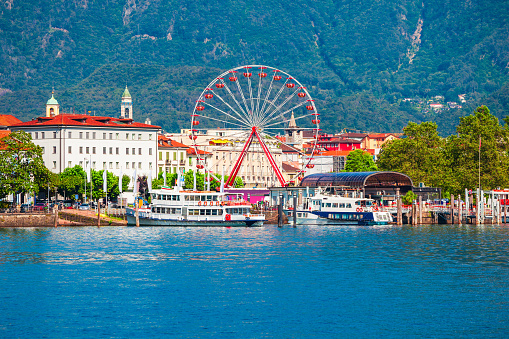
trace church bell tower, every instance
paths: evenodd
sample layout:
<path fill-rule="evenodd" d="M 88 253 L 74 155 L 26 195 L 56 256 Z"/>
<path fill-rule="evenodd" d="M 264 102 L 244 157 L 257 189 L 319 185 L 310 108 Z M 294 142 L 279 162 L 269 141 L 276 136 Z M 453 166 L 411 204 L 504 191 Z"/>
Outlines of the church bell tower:
<path fill-rule="evenodd" d="M 54 98 L 54 90 L 52 90 L 52 97 L 47 101 L 46 106 L 46 117 L 53 117 L 57 115 L 59 115 L 59 105 L 58 101 Z"/>
<path fill-rule="evenodd" d="M 128 90 L 127 85 L 122 96 L 121 103 L 121 118 L 123 119 L 127 118 L 129 119 L 133 119 L 132 104 L 132 98 Z"/>

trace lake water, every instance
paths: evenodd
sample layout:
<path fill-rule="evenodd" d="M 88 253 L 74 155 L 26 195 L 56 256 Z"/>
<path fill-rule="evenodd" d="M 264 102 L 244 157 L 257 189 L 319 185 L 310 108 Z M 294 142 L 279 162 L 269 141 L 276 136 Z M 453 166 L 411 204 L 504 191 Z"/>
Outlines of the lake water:
<path fill-rule="evenodd" d="M 141 228 L 111 227 L 0 229 L 0 338 L 150 338 L 173 337 L 258 338 L 262 337 L 297 338 L 317 337 L 374 338 L 384 337 L 483 338 L 505 338 L 509 336 L 509 226 L 466 226 L 433 225 L 414 227 L 286 227 L 267 226 L 260 228 Z"/>

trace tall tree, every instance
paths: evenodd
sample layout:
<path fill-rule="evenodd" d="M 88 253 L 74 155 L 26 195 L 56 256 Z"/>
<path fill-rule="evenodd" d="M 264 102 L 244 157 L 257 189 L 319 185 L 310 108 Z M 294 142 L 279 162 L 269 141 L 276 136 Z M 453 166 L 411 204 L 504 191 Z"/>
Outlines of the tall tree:
<path fill-rule="evenodd" d="M 429 186 L 440 187 L 447 181 L 450 174 L 444 153 L 445 140 L 438 135 L 436 123 L 430 122 L 424 122 L 420 124 L 409 122 L 407 126 L 403 129 L 404 137 L 387 142 L 382 147 L 377 163 L 379 169 L 384 170 L 400 172 L 410 176 L 414 183 L 422 182 Z"/>
<path fill-rule="evenodd" d="M 10 194 L 19 193 L 27 193 L 38 192 L 41 187 L 47 187 L 50 180 L 50 172 L 45 166 L 42 157 L 42 148 L 32 143 L 30 135 L 23 131 L 15 131 L 0 140 L 0 199 Z"/>
<path fill-rule="evenodd" d="M 509 178 L 507 174 L 509 170 L 509 141 L 508 118 L 505 119 L 506 124 L 501 125 L 496 117 L 492 115 L 486 106 L 480 106 L 471 115 L 460 118 L 460 123 L 457 127 L 457 135 L 449 136 L 447 144 L 447 152 L 448 160 L 455 175 L 452 183 L 451 190 L 459 193 L 465 188 L 473 189 L 479 187 L 479 172 L 481 188 L 492 189 L 498 187 L 507 187 L 509 183 Z"/>
<path fill-rule="evenodd" d="M 360 150 L 355 150 L 349 153 L 345 166 L 345 172 L 362 172 L 377 171 L 378 169 L 374 162 L 373 157 L 369 153 L 359 149 Z"/>

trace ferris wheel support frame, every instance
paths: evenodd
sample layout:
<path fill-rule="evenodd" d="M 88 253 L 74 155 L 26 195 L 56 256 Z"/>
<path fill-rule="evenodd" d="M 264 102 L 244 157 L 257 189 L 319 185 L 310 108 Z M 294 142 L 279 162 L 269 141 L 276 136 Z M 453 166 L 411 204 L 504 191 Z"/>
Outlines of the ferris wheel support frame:
<path fill-rule="evenodd" d="M 270 164 L 274 171 L 282 187 L 288 186 L 281 172 L 267 146 L 263 141 L 257 130 L 256 126 L 253 126 L 250 134 L 239 156 L 225 185 L 225 187 L 232 187 L 234 183 L 236 177 L 239 171 L 243 161 L 250 147 L 255 136 L 258 140 L 263 151 L 268 159 Z"/>

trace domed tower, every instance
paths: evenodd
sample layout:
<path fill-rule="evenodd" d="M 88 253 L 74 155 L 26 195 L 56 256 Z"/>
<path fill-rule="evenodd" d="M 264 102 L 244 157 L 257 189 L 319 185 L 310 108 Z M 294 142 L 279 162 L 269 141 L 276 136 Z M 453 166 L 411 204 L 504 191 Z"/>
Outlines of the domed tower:
<path fill-rule="evenodd" d="M 47 101 L 46 106 L 46 117 L 53 117 L 57 115 L 59 115 L 59 105 L 58 101 L 54 98 L 54 90 L 52 90 L 52 97 Z"/>
<path fill-rule="evenodd" d="M 126 118 L 133 119 L 132 104 L 132 98 L 128 90 L 127 85 L 122 96 L 121 103 L 121 118 Z"/>

